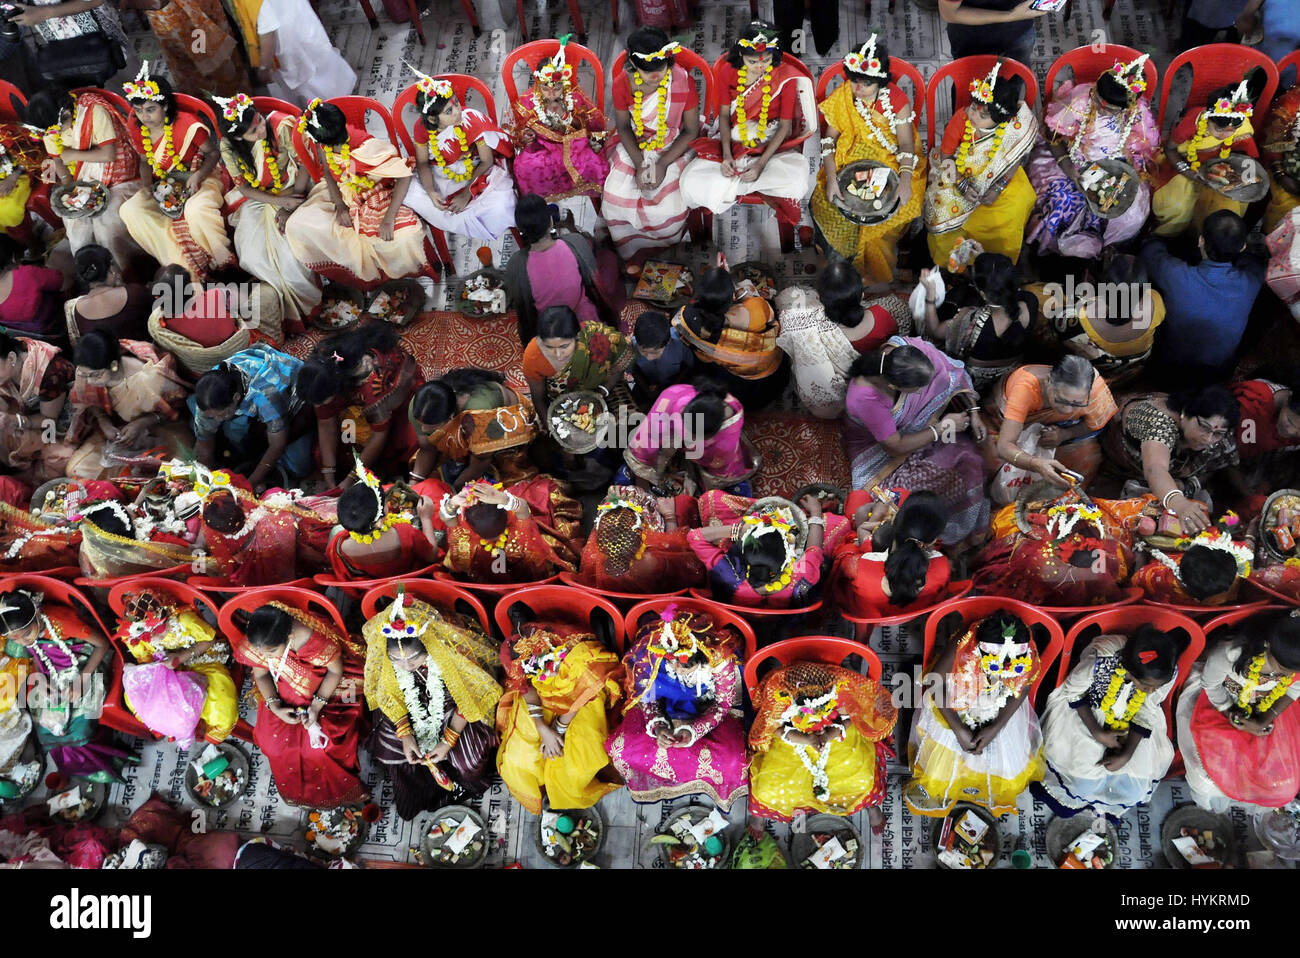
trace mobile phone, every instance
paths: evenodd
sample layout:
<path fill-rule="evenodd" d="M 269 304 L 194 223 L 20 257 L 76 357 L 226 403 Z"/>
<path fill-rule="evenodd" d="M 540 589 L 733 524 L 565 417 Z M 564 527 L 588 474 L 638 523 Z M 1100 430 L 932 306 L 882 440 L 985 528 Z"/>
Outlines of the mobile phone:
<path fill-rule="evenodd" d="M 1069 0 L 1033 0 L 1030 8 L 1035 11 L 1058 12 L 1062 11 Z"/>
<path fill-rule="evenodd" d="M 1085 477 L 1081 474 L 1072 470 L 1061 467 L 1058 466 L 1058 471 L 1077 484 L 1083 483 Z"/>

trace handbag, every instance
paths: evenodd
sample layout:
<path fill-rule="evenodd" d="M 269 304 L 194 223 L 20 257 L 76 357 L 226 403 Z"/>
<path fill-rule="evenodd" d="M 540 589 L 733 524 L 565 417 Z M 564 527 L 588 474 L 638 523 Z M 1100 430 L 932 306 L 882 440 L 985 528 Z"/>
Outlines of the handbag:
<path fill-rule="evenodd" d="M 74 37 L 50 41 L 39 48 L 37 55 L 37 71 L 44 83 L 53 83 L 69 79 L 88 79 L 100 84 L 126 65 L 125 53 L 120 46 L 102 31 L 97 30 Z"/>

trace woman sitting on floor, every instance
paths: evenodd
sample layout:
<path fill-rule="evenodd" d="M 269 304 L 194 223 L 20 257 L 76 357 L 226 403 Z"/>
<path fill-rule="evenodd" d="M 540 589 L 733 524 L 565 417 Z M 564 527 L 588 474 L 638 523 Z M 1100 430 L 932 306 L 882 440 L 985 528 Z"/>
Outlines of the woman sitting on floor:
<path fill-rule="evenodd" d="M 449 487 L 437 480 L 426 480 L 418 489 L 397 484 L 384 489 L 375 475 L 357 459 L 355 469 L 356 481 L 340 497 L 338 507 L 339 524 L 343 529 L 328 542 L 328 558 L 336 576 L 341 579 L 379 579 L 411 572 L 432 564 L 441 555 L 446 536 L 445 527 L 438 520 L 438 501 L 449 492 Z"/>
<path fill-rule="evenodd" d="M 566 393 L 581 390 L 603 390 L 608 397 L 634 358 L 634 351 L 621 332 L 600 323 L 581 323 L 572 309 L 564 306 L 552 306 L 539 315 L 537 336 L 528 344 L 523 357 L 523 371 L 528 383 L 533 405 L 542 422 L 546 422 L 548 405 Z"/>
<path fill-rule="evenodd" d="M 698 524 L 698 513 L 693 498 L 683 495 L 672 498 L 658 498 L 637 486 L 613 486 L 598 507 L 590 535 L 582 552 L 579 580 L 600 590 L 630 594 L 669 593 L 699 585 L 704 581 L 704 568 L 691 550 L 687 540 L 687 529 Z"/>
<path fill-rule="evenodd" d="M 498 647 L 472 618 L 407 597 L 400 586 L 394 602 L 364 623 L 362 631 L 367 647 L 364 680 L 365 697 L 375 719 L 369 748 L 392 782 L 397 815 L 407 821 L 450 802 L 473 801 L 489 788 L 498 743 L 494 719 L 502 691 L 494 676 L 498 669 Z"/>

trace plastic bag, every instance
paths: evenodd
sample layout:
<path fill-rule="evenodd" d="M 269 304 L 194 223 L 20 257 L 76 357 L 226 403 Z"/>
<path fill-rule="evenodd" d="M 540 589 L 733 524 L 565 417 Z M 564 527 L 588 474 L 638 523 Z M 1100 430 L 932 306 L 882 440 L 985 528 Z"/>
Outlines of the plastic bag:
<path fill-rule="evenodd" d="M 771 835 L 764 833 L 756 840 L 747 830 L 734 850 L 730 865 L 732 869 L 758 870 L 785 869 L 789 866 L 776 841 Z"/>
<path fill-rule="evenodd" d="M 156 734 L 175 739 L 184 749 L 192 745 L 206 695 L 207 678 L 197 673 L 173 670 L 164 660 L 140 665 L 125 665 L 123 672 L 123 691 L 128 706 L 135 715 Z"/>
<path fill-rule="evenodd" d="M 1020 491 L 1037 480 L 1037 474 L 1019 466 L 1003 461 L 990 484 L 989 494 L 994 503 L 1004 506 L 1014 503 Z M 1017 439 L 1017 446 L 1025 455 L 1015 457 L 1023 462 L 1030 458 L 1054 458 L 1054 449 L 1039 450 L 1039 444 L 1044 426 L 1039 423 L 1032 423 L 1024 428 Z"/>

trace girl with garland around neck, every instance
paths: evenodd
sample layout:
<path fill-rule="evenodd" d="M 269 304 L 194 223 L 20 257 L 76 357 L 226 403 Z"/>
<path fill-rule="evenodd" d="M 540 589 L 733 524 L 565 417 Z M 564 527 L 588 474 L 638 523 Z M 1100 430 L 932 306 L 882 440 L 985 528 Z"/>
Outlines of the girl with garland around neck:
<path fill-rule="evenodd" d="M 497 484 L 477 480 L 467 484 L 458 494 L 444 496 L 438 510 L 439 517 L 447 528 L 447 548 L 443 564 L 456 579 L 485 584 L 526 583 L 548 578 L 562 571 L 574 572 L 577 564 L 569 559 L 572 549 L 538 513 L 534 503 L 524 496 Z M 553 480 L 540 477 L 543 481 L 538 490 L 553 486 Z M 569 522 L 566 527 L 575 531 L 576 523 Z M 536 503 L 550 507 L 552 502 Z"/>
<path fill-rule="evenodd" d="M 1102 73 L 1095 83 L 1064 83 L 1054 91 L 1045 116 L 1047 138 L 1031 153 L 1026 172 L 1038 198 L 1028 225 L 1026 241 L 1037 246 L 1038 251 L 1091 260 L 1099 258 L 1104 249 L 1134 238 L 1150 213 L 1151 187 L 1146 177 L 1154 168 L 1161 141 L 1150 104 L 1144 67 L 1150 57 L 1144 54 L 1128 64 L 1116 61 L 1113 68 Z M 1092 162 L 1104 159 L 1121 159 L 1135 169 L 1140 180 L 1132 205 L 1118 217 L 1106 220 L 1092 212 L 1078 182 Z"/>
<path fill-rule="evenodd" d="M 1194 536 L 1182 536 L 1175 526 L 1171 533 L 1173 545 L 1168 545 L 1166 535 L 1139 541 L 1137 551 L 1143 564 L 1132 575 L 1130 584 L 1141 588 L 1146 598 L 1159 603 L 1213 607 L 1235 602 L 1239 593 L 1241 580 L 1249 576 L 1254 552 L 1253 540 L 1237 542 L 1226 519 Z"/>
<path fill-rule="evenodd" d="M 1050 693 L 1043 721 L 1045 776 L 1043 783 L 1050 804 L 1061 814 L 1072 815 L 1089 809 L 1118 819 L 1135 806 L 1149 802 L 1173 760 L 1174 750 L 1162 704 L 1174 688 L 1180 644 L 1190 640 L 1184 631 L 1161 632 L 1150 624 L 1141 626 L 1131 637 L 1119 634 L 1099 635 L 1088 644 L 1063 684 Z"/>
<path fill-rule="evenodd" d="M 408 66 L 417 76 L 416 168 L 422 189 L 419 195 L 420 204 L 413 207 L 426 221 L 440 230 L 487 242 L 496 240 L 514 226 L 516 199 L 514 183 L 505 161 L 515 153 L 509 137 L 496 124 L 495 119 L 477 110 L 461 106 L 450 81 L 425 75 Z"/>
<path fill-rule="evenodd" d="M 234 185 L 225 198 L 234 231 L 234 246 L 241 268 L 275 289 L 281 301 L 285 331 L 290 334 L 305 332 L 305 321 L 321 306 L 321 292 L 318 277 L 295 258 L 284 232 L 289 215 L 301 205 L 311 186 L 310 175 L 297 158 L 292 140 L 297 118 L 278 111 L 260 114 L 247 94 L 240 93 L 228 99 L 212 97 L 223 136 L 220 145 L 220 157 Z"/>
<path fill-rule="evenodd" d="M 698 524 L 698 513 L 694 498 L 684 495 L 663 499 L 635 486 L 614 484 L 598 507 L 591 532 L 582 551 L 579 580 L 600 590 L 630 594 L 647 594 L 673 592 L 702 584 L 705 578 L 704 569 L 687 542 L 688 529 Z"/>
<path fill-rule="evenodd" d="M 801 202 L 808 197 L 811 185 L 806 158 L 799 149 L 782 150 L 783 145 L 816 123 L 811 81 L 783 58 L 776 27 L 756 20 L 741 31 L 726 60 L 718 65 L 715 75 L 720 93 L 727 103 L 719 128 L 720 140 L 700 139 L 691 144 L 698 155 L 682 172 L 681 189 L 686 208 L 704 207 L 719 215 L 733 207 L 741 195 L 758 194 L 787 222 L 798 223 Z"/>
<path fill-rule="evenodd" d="M 751 499 L 712 489 L 698 499 L 703 527 L 687 532 L 688 543 L 708 571 L 709 584 L 715 600 L 728 604 L 774 608 L 797 608 L 813 603 L 821 580 L 824 551 L 833 551 L 848 530 L 848 522 L 841 515 L 823 515 L 820 501 L 812 494 L 804 496 L 798 505 L 777 497 Z"/>
<path fill-rule="evenodd" d="M 369 289 L 391 279 L 432 274 L 425 253 L 423 224 L 412 207 L 427 199 L 413 178 L 411 163 L 400 156 L 393 144 L 370 135 L 363 129 L 350 127 L 341 109 L 318 99 L 311 102 L 298 121 L 297 132 L 306 150 L 313 150 L 323 174 L 302 203 L 289 216 L 283 232 L 296 259 L 311 272 L 346 285 Z"/>
<path fill-rule="evenodd" d="M 923 704 L 917 710 L 909 742 L 911 778 L 904 791 L 904 801 L 914 814 L 929 816 L 947 815 L 958 802 L 973 802 L 999 815 L 1015 811 L 1017 798 L 1031 782 L 1040 781 L 1044 773 L 1042 734 L 1028 693 L 1041 667 L 1029 626 L 1010 613 L 1000 612 L 957 629 L 947 642 L 939 644 L 925 672 L 942 678 L 933 688 L 927 687 Z"/>
<path fill-rule="evenodd" d="M 1191 228 L 1199 232 L 1206 217 L 1222 208 L 1244 216 L 1248 205 L 1234 200 L 1219 192 L 1216 165 L 1236 151 L 1258 159 L 1259 153 L 1251 120 L 1255 104 L 1262 92 L 1265 80 L 1263 69 L 1256 68 L 1244 76 L 1239 84 L 1226 86 L 1210 93 L 1203 108 L 1188 107 L 1166 142 L 1163 161 L 1156 174 L 1156 189 L 1152 199 L 1152 212 L 1156 220 L 1155 236 L 1176 237 Z"/>
<path fill-rule="evenodd" d="M 369 794 L 361 780 L 357 752 L 364 703 L 360 694 L 365 650 L 354 640 L 320 617 L 275 599 L 250 614 L 237 615 L 235 634 L 230 637 L 235 658 L 251 669 L 258 704 L 253 743 L 267 757 L 279 797 L 291 805 L 324 809 L 367 802 Z"/>
<path fill-rule="evenodd" d="M 884 38 L 874 32 L 862 46 L 844 57 L 845 82 L 818 105 L 828 127 L 822 141 L 822 162 L 811 201 L 813 220 L 828 257 L 850 259 L 871 282 L 888 282 L 894 279 L 899 241 L 913 220 L 920 216 L 925 184 L 925 159 L 919 154 L 917 122 L 907 97 L 892 80 L 891 62 Z M 849 221 L 839 207 L 845 199 L 837 178 L 838 171 L 859 160 L 870 160 L 885 164 L 899 174 L 898 207 L 892 218 L 871 226 L 863 226 Z"/>
<path fill-rule="evenodd" d="M 699 97 L 690 73 L 674 61 L 681 47 L 656 27 L 643 27 L 632 32 L 626 42 L 627 59 L 625 71 L 614 76 L 612 93 L 618 141 L 610 157 L 610 171 L 605 183 L 601 210 L 620 258 L 633 270 L 655 253 L 677 245 L 687 225 L 688 207 L 680 188 L 680 179 L 687 164 L 687 155 L 700 130 Z"/>
<path fill-rule="evenodd" d="M 450 492 L 450 487 L 436 479 L 425 480 L 413 488 L 397 483 L 384 488 L 377 477 L 356 458 L 356 482 L 344 491 L 338 502 L 338 519 L 341 530 L 333 535 L 327 546 L 327 557 L 335 576 L 340 579 L 379 579 L 411 572 L 434 563 L 441 556 L 447 530 L 439 515 L 438 505 Z"/>
<path fill-rule="evenodd" d="M 542 812 L 544 802 L 554 809 L 587 809 L 623 785 L 605 749 L 610 727 L 617 716 L 625 682 L 624 666 L 595 633 L 596 624 L 558 617 L 541 620 L 522 602 L 514 602 L 507 610 L 512 627 L 505 646 L 507 683 L 496 712 L 500 741 L 496 768 L 516 801 L 535 816 Z"/>
<path fill-rule="evenodd" d="M 204 497 L 200 538 L 194 546 L 205 550 L 212 564 L 205 569 L 206 575 L 240 587 L 271 585 L 329 570 L 326 553 L 337 515 L 337 500 L 322 496 L 301 496 L 285 490 L 273 489 L 257 499 L 245 490 L 228 487 L 207 492 Z"/>
<path fill-rule="evenodd" d="M 503 689 L 497 682 L 499 649 L 474 618 L 407 597 L 401 586 L 393 603 L 366 622 L 361 631 L 366 642 L 365 693 L 375 724 L 368 746 L 392 783 L 396 813 L 407 821 L 422 812 L 479 798 L 491 785 L 498 741 L 494 720 Z"/>
<path fill-rule="evenodd" d="M 1186 778 L 1194 800 L 1202 807 L 1222 813 L 1234 804 L 1278 809 L 1292 800 L 1300 788 L 1300 711 L 1291 707 L 1300 693 L 1295 674 L 1300 670 L 1300 610 L 1264 612 L 1241 623 L 1226 640 L 1213 645 L 1202 664 L 1195 666 L 1179 698 L 1176 718 L 1179 744 L 1186 766 Z"/>
<path fill-rule="evenodd" d="M 609 170 L 606 154 L 608 132 L 605 117 L 588 98 L 578 83 L 574 67 L 566 62 L 565 47 L 571 35 L 560 37 L 560 49 L 554 57 L 542 63 L 532 75 L 534 85 L 511 103 L 511 119 L 507 127 L 514 150 L 513 173 L 520 195 L 537 194 L 550 203 L 579 196 L 599 197 Z"/>
<path fill-rule="evenodd" d="M 85 624 L 72 607 L 25 590 L 0 592 L 0 633 L 5 641 L 4 656 L 28 662 L 27 708 L 37 732 L 38 740 L 62 774 L 101 783 L 121 781 L 120 772 L 125 763 L 138 761 L 105 742 L 97 721 L 105 702 L 105 674 L 111 650 L 110 642 L 96 627 Z"/>
<path fill-rule="evenodd" d="M 1300 77 L 1296 84 L 1273 100 L 1261 149 L 1263 161 L 1271 174 L 1271 199 L 1261 226 L 1265 234 L 1271 233 L 1300 206 Z"/>
<path fill-rule="evenodd" d="M 880 807 L 887 787 L 886 762 L 894 754 L 888 743 L 897 721 L 897 710 L 881 683 L 841 666 L 803 661 L 778 668 L 764 678 L 753 699 L 757 713 L 749 734 L 750 757 L 750 814 L 763 818 L 789 821 L 800 812 L 849 816 L 867 807 L 874 834 L 883 832 L 884 822 Z"/>
<path fill-rule="evenodd" d="M 748 774 L 745 735 L 741 709 L 743 692 L 741 635 L 731 626 L 720 625 L 708 613 L 684 611 L 670 603 L 661 614 L 647 613 L 642 619 L 635 642 L 624 657 L 626 703 L 622 722 L 606 741 L 605 748 L 635 802 L 650 803 L 687 795 L 706 794 L 724 813 L 746 792 Z"/>
<path fill-rule="evenodd" d="M 119 646 L 126 649 L 137 664 L 125 664 L 123 674 L 123 698 L 128 708 L 156 735 L 175 739 L 182 748 L 189 748 L 197 737 L 209 742 L 222 742 L 238 722 L 238 694 L 229 671 L 230 647 L 190 605 L 183 606 L 165 594 L 146 589 L 124 595 L 124 613 L 115 638 Z"/>
<path fill-rule="evenodd" d="M 1005 255 L 1014 263 L 1019 259 L 1025 228 L 1035 201 L 1034 189 L 1022 168 L 1036 140 L 1040 126 L 1025 98 L 1026 88 L 1022 77 L 1010 75 L 1000 59 L 987 76 L 970 82 L 970 103 L 949 120 L 940 144 L 932 151 L 924 211 L 930 251 L 935 263 L 944 263 L 961 240 L 974 239 L 985 252 Z"/>
<path fill-rule="evenodd" d="M 139 177 L 144 187 L 121 206 L 120 216 L 132 238 L 160 264 L 183 264 L 195 281 L 202 281 L 216 271 L 236 264 L 222 211 L 223 195 L 220 178 L 214 175 L 220 156 L 215 134 L 199 115 L 179 106 L 167 78 L 151 78 L 146 60 L 135 80 L 123 84 L 124 93 L 133 110 L 129 123 L 131 143 L 139 157 Z M 162 212 L 153 192 L 173 173 L 187 175 L 184 186 L 174 183 L 185 204 L 180 218 L 172 219 Z"/>
<path fill-rule="evenodd" d="M 139 163 L 126 120 L 103 92 L 81 91 L 74 96 L 61 86 L 34 91 L 23 113 L 24 125 L 37 138 L 47 157 L 40 170 L 42 181 L 56 185 L 69 185 L 75 180 L 98 182 L 109 194 L 103 212 L 93 217 L 70 218 L 63 221 L 72 254 L 93 243 L 109 250 L 118 269 L 125 271 L 142 252 L 119 216 L 122 205 L 141 188 Z"/>

